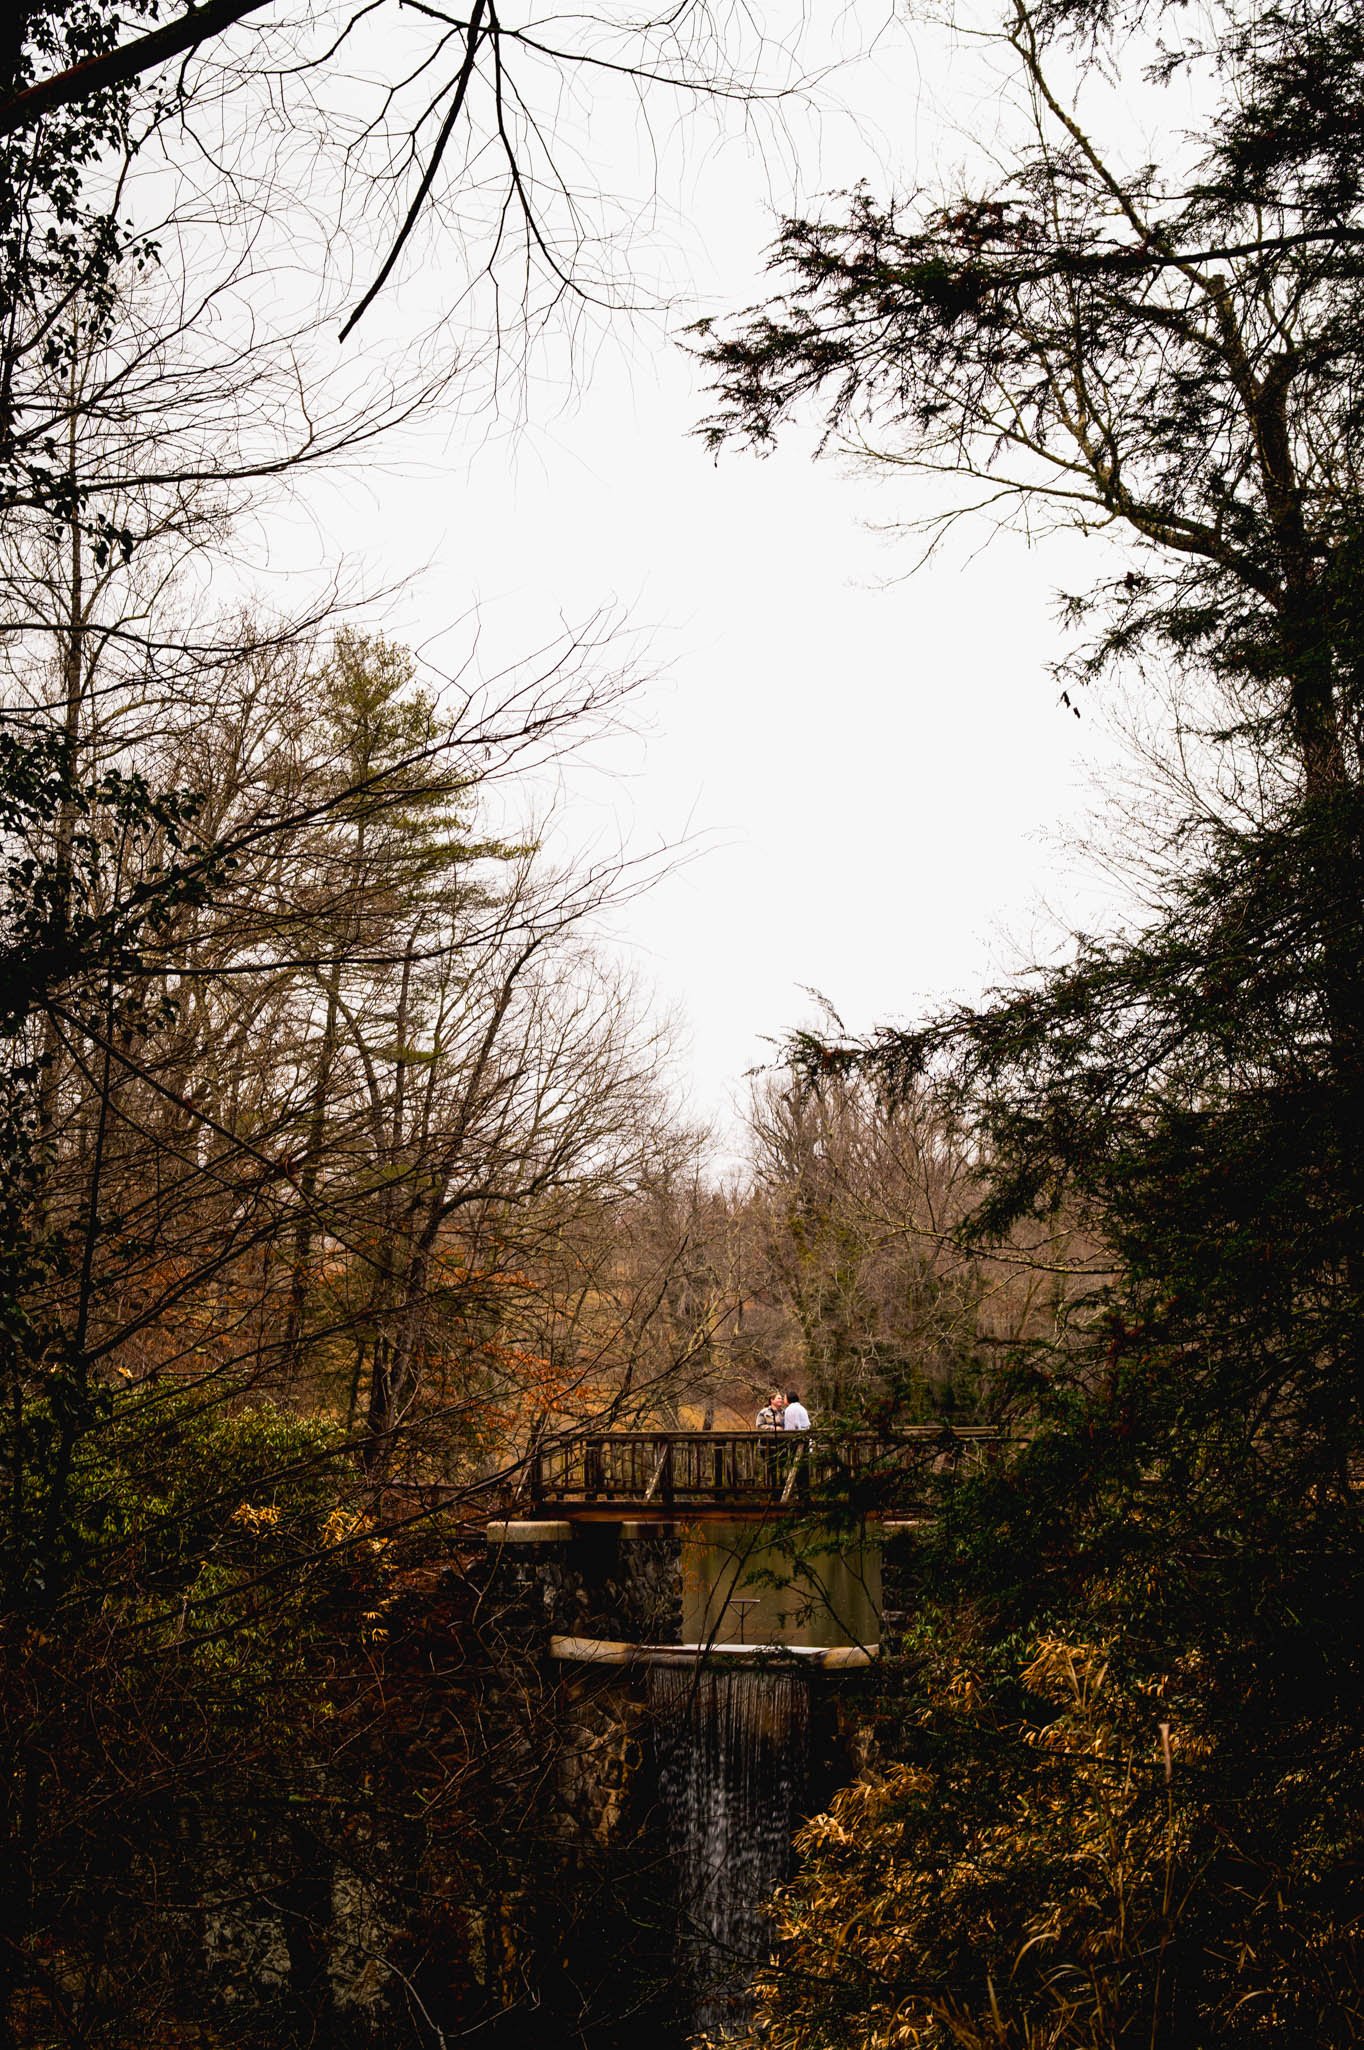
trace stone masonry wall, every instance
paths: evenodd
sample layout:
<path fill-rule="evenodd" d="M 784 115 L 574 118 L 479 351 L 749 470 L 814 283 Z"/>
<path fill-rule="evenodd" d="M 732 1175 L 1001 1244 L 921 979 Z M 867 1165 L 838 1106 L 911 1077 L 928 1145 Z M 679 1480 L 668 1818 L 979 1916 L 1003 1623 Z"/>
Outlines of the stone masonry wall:
<path fill-rule="evenodd" d="M 489 1596 L 504 1612 L 506 1629 L 533 1651 L 537 1634 L 546 1652 L 551 1634 L 647 1643 L 678 1642 L 681 1626 L 681 1547 L 676 1537 L 626 1525 L 546 1522 L 491 1525 L 488 1538 Z"/>
<path fill-rule="evenodd" d="M 882 1604 L 881 1615 L 881 1641 L 884 1655 L 893 1655 L 911 1622 L 910 1593 L 918 1526 L 907 1522 L 886 1522 L 883 1533 L 881 1564 Z"/>

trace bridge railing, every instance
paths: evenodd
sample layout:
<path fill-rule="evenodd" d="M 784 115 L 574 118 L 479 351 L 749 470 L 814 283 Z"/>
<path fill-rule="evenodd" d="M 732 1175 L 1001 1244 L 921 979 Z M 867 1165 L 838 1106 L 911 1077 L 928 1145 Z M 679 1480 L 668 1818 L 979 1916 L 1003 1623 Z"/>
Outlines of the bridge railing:
<path fill-rule="evenodd" d="M 932 1475 L 984 1463 L 1010 1441 L 1009 1432 L 990 1425 L 949 1426 L 933 1424 L 888 1433 L 810 1432 L 621 1431 L 577 1434 L 542 1441 L 532 1457 L 531 1492 L 535 1502 L 666 1509 L 678 1506 L 773 1505 L 819 1493 L 870 1493 L 892 1500 L 906 1499 Z"/>

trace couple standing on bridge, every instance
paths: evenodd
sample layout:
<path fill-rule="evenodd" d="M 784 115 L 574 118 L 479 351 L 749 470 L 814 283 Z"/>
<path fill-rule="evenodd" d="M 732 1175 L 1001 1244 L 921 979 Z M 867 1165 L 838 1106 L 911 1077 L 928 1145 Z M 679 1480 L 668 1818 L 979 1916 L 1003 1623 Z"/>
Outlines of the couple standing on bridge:
<path fill-rule="evenodd" d="M 798 1431 L 811 1429 L 811 1422 L 808 1412 L 800 1399 L 798 1391 L 793 1388 L 784 1392 L 779 1389 L 772 1391 L 766 1405 L 756 1414 L 755 1427 L 760 1430 L 777 1430 Z"/>

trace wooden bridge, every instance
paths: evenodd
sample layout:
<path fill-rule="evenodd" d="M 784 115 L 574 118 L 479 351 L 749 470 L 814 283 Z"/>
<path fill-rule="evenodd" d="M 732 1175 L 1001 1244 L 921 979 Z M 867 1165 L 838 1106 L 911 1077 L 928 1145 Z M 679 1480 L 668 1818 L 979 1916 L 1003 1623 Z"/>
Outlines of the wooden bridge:
<path fill-rule="evenodd" d="M 779 1513 L 813 1500 L 849 1501 L 864 1509 L 909 1512 L 922 1504 L 933 1476 L 971 1470 L 998 1460 L 1020 1437 L 999 1426 L 930 1424 L 890 1432 L 656 1431 L 645 1430 L 589 1432 L 543 1440 L 531 1456 L 525 1485 L 532 1514 L 573 1520 L 664 1519 L 672 1515 Z"/>

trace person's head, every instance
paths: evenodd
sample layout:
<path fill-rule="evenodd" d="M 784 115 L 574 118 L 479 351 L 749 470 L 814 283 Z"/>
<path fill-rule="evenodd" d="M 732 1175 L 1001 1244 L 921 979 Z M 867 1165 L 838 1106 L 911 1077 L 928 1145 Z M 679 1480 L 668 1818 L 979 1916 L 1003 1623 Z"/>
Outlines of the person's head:
<path fill-rule="evenodd" d="M 786 1398 L 780 1389 L 772 1390 L 769 1396 L 769 1405 L 776 1410 L 785 1407 Z"/>
<path fill-rule="evenodd" d="M 799 1390 L 792 1388 L 786 1391 L 783 1406 L 787 1403 L 799 1403 L 800 1399 Z"/>

